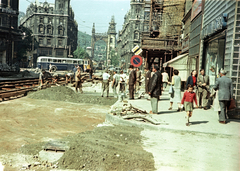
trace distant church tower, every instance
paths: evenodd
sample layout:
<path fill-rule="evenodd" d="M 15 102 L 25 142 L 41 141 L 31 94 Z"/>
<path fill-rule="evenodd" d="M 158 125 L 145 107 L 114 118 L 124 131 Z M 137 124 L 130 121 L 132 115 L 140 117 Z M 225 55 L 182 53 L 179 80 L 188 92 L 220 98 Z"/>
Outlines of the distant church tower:
<path fill-rule="evenodd" d="M 108 33 L 107 31 L 108 37 L 107 52 L 107 60 L 111 58 L 110 54 L 111 50 L 115 49 L 116 47 L 116 25 L 115 20 L 113 15 L 111 21 L 109 24 Z"/>

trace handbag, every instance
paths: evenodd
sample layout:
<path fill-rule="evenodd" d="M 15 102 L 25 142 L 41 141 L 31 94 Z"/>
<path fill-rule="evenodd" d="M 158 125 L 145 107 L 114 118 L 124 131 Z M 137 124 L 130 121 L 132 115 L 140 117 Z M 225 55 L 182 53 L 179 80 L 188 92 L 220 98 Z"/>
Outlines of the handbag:
<path fill-rule="evenodd" d="M 169 94 L 173 94 L 173 89 L 172 85 L 170 85 L 169 92 Z"/>
<path fill-rule="evenodd" d="M 231 98 L 228 106 L 228 110 L 231 110 L 236 108 L 236 104 L 235 99 Z"/>

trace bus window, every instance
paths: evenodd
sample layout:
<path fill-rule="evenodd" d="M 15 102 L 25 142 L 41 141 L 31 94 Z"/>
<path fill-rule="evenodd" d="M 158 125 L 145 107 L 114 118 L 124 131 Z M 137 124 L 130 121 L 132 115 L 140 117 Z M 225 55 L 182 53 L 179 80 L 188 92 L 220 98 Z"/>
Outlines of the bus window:
<path fill-rule="evenodd" d="M 77 61 L 73 61 L 74 64 L 77 64 Z"/>
<path fill-rule="evenodd" d="M 43 58 L 42 57 L 41 62 L 47 62 L 47 59 L 45 58 Z"/>
<path fill-rule="evenodd" d="M 63 60 L 62 63 L 66 63 L 66 60 Z"/>
<path fill-rule="evenodd" d="M 48 62 L 52 62 L 52 59 L 48 59 Z"/>
<path fill-rule="evenodd" d="M 61 60 L 58 60 L 58 63 L 61 63 Z"/>
<path fill-rule="evenodd" d="M 82 64 L 82 61 L 78 61 L 78 64 Z"/>
<path fill-rule="evenodd" d="M 57 59 L 53 59 L 53 62 L 56 63 L 57 61 Z"/>
<path fill-rule="evenodd" d="M 88 65 L 88 61 L 86 59 L 84 62 L 85 65 Z"/>
<path fill-rule="evenodd" d="M 68 64 L 72 64 L 72 60 L 68 60 L 66 61 Z"/>

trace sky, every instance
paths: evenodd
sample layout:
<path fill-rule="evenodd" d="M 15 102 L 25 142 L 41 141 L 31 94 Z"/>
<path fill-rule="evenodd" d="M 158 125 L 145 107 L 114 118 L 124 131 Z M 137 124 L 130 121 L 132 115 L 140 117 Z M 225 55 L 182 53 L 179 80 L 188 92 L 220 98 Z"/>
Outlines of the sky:
<path fill-rule="evenodd" d="M 116 24 L 117 23 L 116 27 L 116 31 L 121 30 L 124 21 L 124 17 L 127 12 L 130 8 L 130 0 L 71 0 L 70 3 L 72 7 L 75 14 L 75 19 L 78 23 L 78 30 L 84 32 L 85 32 L 90 35 L 92 30 L 93 23 L 95 23 L 95 27 L 96 33 L 104 33 L 108 31 L 109 22 L 111 21 L 111 18 L 114 14 L 115 20 Z M 19 11 L 26 13 L 26 9 L 30 4 L 30 2 L 35 2 L 35 0 L 19 0 Z M 46 1 L 50 3 L 54 3 L 56 1 L 54 0 L 46 0 Z M 45 0 L 40 0 L 38 1 L 41 2 L 45 2 Z"/>

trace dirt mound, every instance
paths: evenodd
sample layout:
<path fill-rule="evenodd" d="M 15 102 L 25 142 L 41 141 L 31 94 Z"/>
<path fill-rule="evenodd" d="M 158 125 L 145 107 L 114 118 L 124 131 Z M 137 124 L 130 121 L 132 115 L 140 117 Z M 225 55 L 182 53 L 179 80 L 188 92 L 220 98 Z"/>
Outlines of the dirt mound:
<path fill-rule="evenodd" d="M 59 166 L 64 169 L 87 170 L 102 170 L 100 171 L 117 170 L 121 171 L 130 170 L 139 170 L 144 171 L 155 170 L 154 165 L 153 155 L 142 148 L 142 137 L 140 134 L 142 130 L 141 128 L 121 126 L 109 126 L 105 127 L 98 127 L 91 131 L 83 132 L 71 137 L 67 137 L 61 140 L 69 142 L 70 149 L 66 151 L 59 161 Z M 21 151 L 28 154 L 36 153 L 41 150 L 40 146 L 43 144 L 36 145 L 25 145 Z"/>
<path fill-rule="evenodd" d="M 62 86 L 57 86 L 59 87 L 55 87 L 49 88 L 35 92 L 31 93 L 29 93 L 28 97 L 30 98 L 37 99 L 50 100 L 57 101 L 61 101 L 77 103 L 89 103 L 103 105 L 112 105 L 118 100 L 115 98 L 110 98 L 112 97 L 106 98 L 100 97 L 100 95 L 93 94 L 89 93 L 79 94 L 81 93 L 75 93 L 75 91 L 68 87 Z"/>

